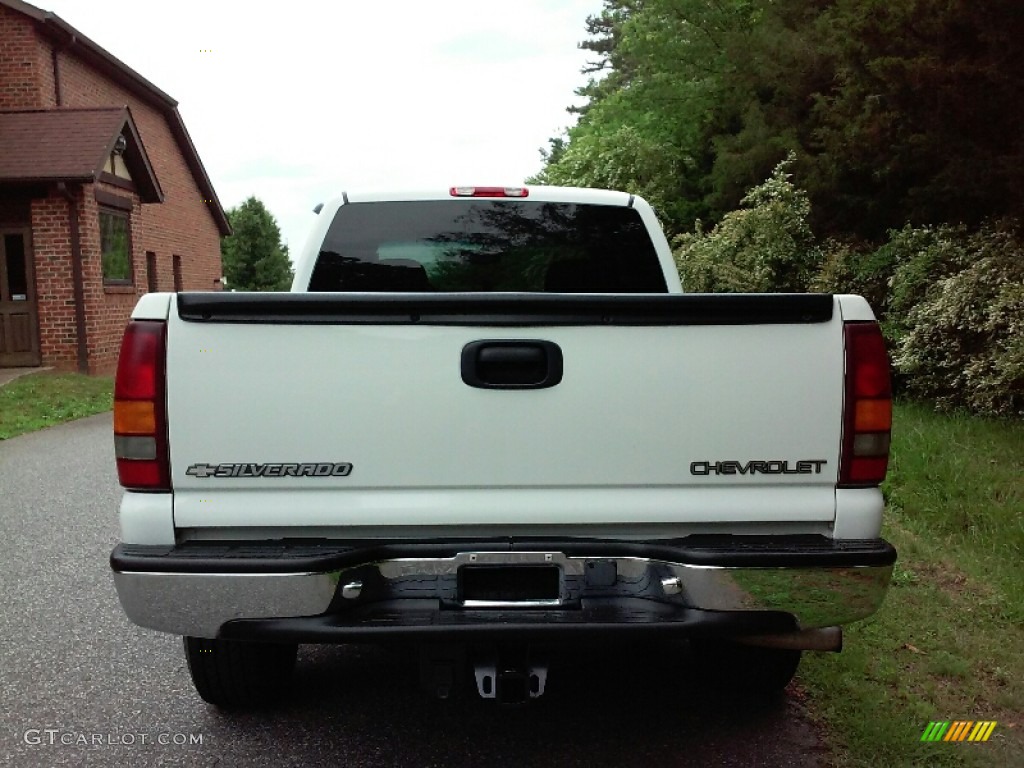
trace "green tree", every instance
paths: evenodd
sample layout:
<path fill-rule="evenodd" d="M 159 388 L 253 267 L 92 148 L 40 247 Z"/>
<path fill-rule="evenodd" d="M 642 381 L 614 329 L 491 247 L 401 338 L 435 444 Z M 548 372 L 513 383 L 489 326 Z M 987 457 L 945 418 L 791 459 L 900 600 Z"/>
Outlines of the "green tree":
<path fill-rule="evenodd" d="M 838 0 L 815 20 L 816 46 L 828 59 L 834 78 L 830 86 L 810 94 L 814 172 L 809 183 L 816 209 L 820 207 L 819 228 L 855 232 L 876 241 L 903 224 L 976 223 L 992 215 L 1017 214 L 1024 203 L 1024 136 L 1019 128 L 1024 118 L 1024 56 L 1017 41 L 1024 35 L 1024 17 L 1018 0 L 994 0 L 979 4 L 964 0 Z"/>
<path fill-rule="evenodd" d="M 698 221 L 695 231 L 675 238 L 675 257 L 684 288 L 687 292 L 801 292 L 806 290 L 820 264 L 821 253 L 808 224 L 810 206 L 806 194 L 792 183 L 788 171 L 796 157 L 791 153 L 763 183 L 752 189 L 743 199 L 744 208 L 729 213 L 709 232 L 704 232 Z"/>
<path fill-rule="evenodd" d="M 746 191 L 761 181 L 790 150 L 798 153 L 794 172 L 811 199 L 815 232 L 841 240 L 881 243 L 890 229 L 943 223 L 975 225 L 990 216 L 1017 215 L 1024 206 L 1024 52 L 1024 19 L 1019 0 L 991 0 L 981 4 L 964 0 L 606 0 L 603 12 L 587 20 L 588 39 L 580 45 L 597 57 L 584 71 L 591 79 L 577 94 L 587 99 L 565 141 L 546 154 L 537 182 L 615 186 L 644 195 L 656 204 L 670 235 L 691 231 L 696 218 L 713 223 L 738 206 Z"/>
<path fill-rule="evenodd" d="M 641 194 L 654 205 L 670 235 L 690 230 L 697 219 L 716 219 L 712 186 L 716 136 L 732 127 L 748 98 L 734 83 L 737 65 L 757 69 L 744 63 L 761 18 L 760 0 L 708 2 L 704 0 L 606 0 L 602 15 L 588 19 L 587 32 L 594 37 L 580 45 L 599 57 L 583 71 L 593 77 L 577 94 L 588 99 L 560 152 L 542 155 L 547 163 L 534 180 L 543 183 L 612 187 Z M 738 203 L 745 190 L 761 181 L 791 146 L 770 144 L 764 155 L 767 162 L 745 177 L 729 207 Z"/>
<path fill-rule="evenodd" d="M 277 222 L 261 201 L 251 195 L 244 203 L 226 212 L 234 234 L 222 239 L 221 244 L 223 267 L 228 288 L 241 291 L 283 291 L 289 289 L 293 275 L 287 246 L 281 243 L 281 234 Z"/>

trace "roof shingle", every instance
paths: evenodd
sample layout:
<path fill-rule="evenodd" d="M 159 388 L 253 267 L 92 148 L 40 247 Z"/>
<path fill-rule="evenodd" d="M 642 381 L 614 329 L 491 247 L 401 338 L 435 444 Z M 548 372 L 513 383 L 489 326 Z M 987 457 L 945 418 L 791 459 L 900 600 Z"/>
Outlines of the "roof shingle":
<path fill-rule="evenodd" d="M 99 176 L 116 138 L 124 132 L 128 141 L 125 160 L 132 165 L 133 177 L 143 202 L 154 202 L 162 199 L 158 184 L 139 141 L 129 110 L 125 107 L 39 110 L 0 112 L 0 183 L 71 181 L 95 181 Z"/>
<path fill-rule="evenodd" d="M 111 140 L 119 133 L 126 119 L 126 110 L 122 108 L 101 108 L 97 109 L 67 109 L 42 111 L 0 112 L 0 181 L 49 180 L 93 180 L 103 166 Z"/>

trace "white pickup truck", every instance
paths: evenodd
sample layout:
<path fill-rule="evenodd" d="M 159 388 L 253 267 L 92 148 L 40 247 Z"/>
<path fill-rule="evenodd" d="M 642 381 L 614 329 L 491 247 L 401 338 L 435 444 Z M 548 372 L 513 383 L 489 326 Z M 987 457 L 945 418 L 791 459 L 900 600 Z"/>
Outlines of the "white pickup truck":
<path fill-rule="evenodd" d="M 891 418 L 889 367 L 881 335 L 867 302 L 854 295 L 703 295 L 683 293 L 667 242 L 648 203 L 627 193 L 565 188 L 455 187 L 430 193 L 345 196 L 323 207 L 289 293 L 153 293 L 140 298 L 124 337 L 116 379 L 114 422 L 122 540 L 110 555 L 116 589 L 127 616 L 138 625 L 183 636 L 192 681 L 205 701 L 229 708 L 273 700 L 285 690 L 299 643 L 407 643 L 421 650 L 423 683 L 443 697 L 474 681 L 480 696 L 516 703 L 544 693 L 550 651 L 616 639 L 627 653 L 651 640 L 691 647 L 718 681 L 770 692 L 788 684 L 804 650 L 840 650 L 842 625 L 871 615 L 882 603 L 897 553 L 880 535 Z"/>

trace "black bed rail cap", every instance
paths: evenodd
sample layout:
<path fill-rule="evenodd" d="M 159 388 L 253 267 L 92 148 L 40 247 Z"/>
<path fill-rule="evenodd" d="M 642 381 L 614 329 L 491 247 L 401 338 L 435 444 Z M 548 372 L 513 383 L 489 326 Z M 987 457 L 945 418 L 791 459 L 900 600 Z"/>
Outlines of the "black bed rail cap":
<path fill-rule="evenodd" d="M 829 322 L 834 314 L 832 294 L 628 294 L 453 293 L 319 293 L 194 292 L 177 294 L 178 315 L 187 322 L 256 324 L 324 324 L 524 326 L 555 325 L 709 325 L 804 324 Z"/>

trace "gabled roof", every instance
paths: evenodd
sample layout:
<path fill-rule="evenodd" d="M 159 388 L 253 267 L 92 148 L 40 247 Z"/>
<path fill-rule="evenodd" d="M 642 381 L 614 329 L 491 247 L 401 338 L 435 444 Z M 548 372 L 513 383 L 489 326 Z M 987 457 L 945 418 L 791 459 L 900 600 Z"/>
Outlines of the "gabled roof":
<path fill-rule="evenodd" d="M 173 136 L 204 199 L 208 200 L 208 206 L 222 236 L 232 233 L 226 215 L 177 109 L 178 102 L 55 14 L 18 0 L 0 0 L 1 5 L 31 18 L 35 21 L 38 30 L 57 44 L 63 50 L 69 50 L 100 72 L 164 114 Z"/>
<path fill-rule="evenodd" d="M 93 182 L 99 178 L 119 136 L 124 135 L 126 142 L 123 158 L 142 202 L 149 203 L 163 201 L 163 195 L 127 107 L 0 112 L 0 145 L 5 149 L 0 155 L 0 183 L 71 181 Z"/>

